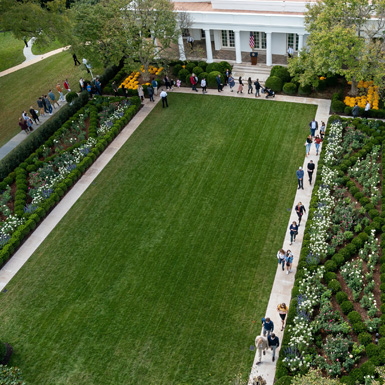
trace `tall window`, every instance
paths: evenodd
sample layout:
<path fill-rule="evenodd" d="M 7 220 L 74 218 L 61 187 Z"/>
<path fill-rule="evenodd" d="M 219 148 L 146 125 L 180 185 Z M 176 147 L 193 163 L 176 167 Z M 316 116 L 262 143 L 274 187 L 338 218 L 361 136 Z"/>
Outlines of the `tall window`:
<path fill-rule="evenodd" d="M 262 32 L 253 32 L 254 35 L 255 49 L 266 49 L 266 33 Z"/>
<path fill-rule="evenodd" d="M 222 30 L 222 47 L 235 47 L 235 44 L 234 31 L 230 30 Z"/>
<path fill-rule="evenodd" d="M 294 51 L 298 51 L 299 43 L 299 38 L 298 34 L 287 34 L 287 49 L 288 49 L 290 45 L 294 50 Z"/>

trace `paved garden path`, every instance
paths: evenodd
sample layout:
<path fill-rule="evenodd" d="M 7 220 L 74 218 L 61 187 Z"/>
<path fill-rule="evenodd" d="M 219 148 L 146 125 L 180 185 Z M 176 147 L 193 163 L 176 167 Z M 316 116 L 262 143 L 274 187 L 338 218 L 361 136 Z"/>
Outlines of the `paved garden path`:
<path fill-rule="evenodd" d="M 8 283 L 44 240 L 113 157 L 160 100 L 157 96 L 153 104 L 146 99 L 143 107 L 138 113 L 107 148 L 90 168 L 66 195 L 53 211 L 49 214 L 4 267 L 0 271 L 0 290 L 3 290 Z M 266 313 L 273 321 L 276 326 L 276 333 L 282 341 L 282 333 L 280 329 L 280 319 L 276 310 L 278 304 L 284 302 L 289 304 L 302 242 L 303 233 L 306 222 L 307 215 L 305 215 L 300 228 L 297 241 L 290 247 L 288 232 L 283 244 L 284 250 L 291 249 L 294 255 L 293 273 L 287 275 L 281 271 L 278 266 Z M 329 114 L 330 104 L 329 100 L 285 96 L 277 95 L 276 100 L 289 102 L 313 104 L 318 106 L 316 118 L 319 123 L 322 119 L 326 124 Z M 263 362 L 257 366 L 255 357 L 250 376 L 250 381 L 256 375 L 262 375 L 269 385 L 272 385 L 274 381 L 276 361 L 272 363 L 270 351 L 263 358 Z M 292 214 L 288 226 L 292 221 L 297 219 L 293 206 L 300 201 L 308 208 L 311 197 L 313 186 L 309 185 L 305 177 L 304 190 L 298 190 L 293 205 Z M 209 90 L 209 94 L 221 96 L 228 96 L 250 98 L 254 98 L 254 95 L 231 93 L 227 86 L 224 91 L 219 93 L 215 90 Z M 317 166 L 319 157 L 315 156 L 315 149 L 313 146 L 310 156 L 304 159 L 302 167 L 306 170 L 306 165 L 311 158 Z M 170 92 L 192 93 L 189 88 L 181 88 Z M 277 250 L 271 250 L 271 258 L 276 258 Z M 296 183 L 296 170 L 293 170 L 293 183 Z M 304 141 L 309 129 L 304 126 Z M 254 286 L 251 290 L 258 292 L 258 288 Z M 302 141 L 299 145 L 305 149 Z M 173 108 L 171 103 L 169 108 Z"/>
<path fill-rule="evenodd" d="M 18 70 L 29 66 L 47 58 L 62 52 L 68 49 L 70 46 L 60 48 L 46 53 L 41 55 L 35 55 L 33 54 L 31 49 L 33 44 L 33 39 L 31 39 L 28 43 L 28 48 L 24 46 L 23 53 L 26 58 L 26 60 L 22 63 L 16 66 L 12 67 L 0 72 L 0 77 L 7 75 L 14 72 Z"/>

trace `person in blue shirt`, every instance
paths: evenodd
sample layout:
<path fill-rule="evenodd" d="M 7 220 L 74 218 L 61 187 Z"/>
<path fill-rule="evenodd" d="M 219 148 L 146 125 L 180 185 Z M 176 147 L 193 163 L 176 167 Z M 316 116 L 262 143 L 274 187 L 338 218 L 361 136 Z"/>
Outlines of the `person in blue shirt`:
<path fill-rule="evenodd" d="M 299 167 L 299 168 L 296 173 L 298 182 L 298 189 L 302 188 L 303 190 L 304 188 L 303 189 L 303 184 L 304 170 L 303 172 L 302 167 Z"/>
<path fill-rule="evenodd" d="M 269 317 L 262 319 L 263 329 L 263 336 L 265 337 L 267 333 L 268 337 L 274 330 L 274 324 Z"/>
<path fill-rule="evenodd" d="M 290 244 L 291 246 L 293 242 L 295 242 L 296 237 L 298 233 L 298 226 L 296 222 L 297 221 L 293 221 L 293 222 L 290 226 Z"/>
<path fill-rule="evenodd" d="M 279 346 L 279 339 L 273 332 L 272 334 L 268 336 L 268 344 L 270 348 L 271 348 L 273 352 L 272 359 L 273 363 L 275 360 L 275 354 L 276 350 Z"/>
<path fill-rule="evenodd" d="M 156 95 L 157 97 L 158 91 L 158 83 L 154 78 L 151 83 L 152 87 L 154 91 L 154 95 Z"/>
<path fill-rule="evenodd" d="M 287 269 L 286 274 L 288 274 L 292 271 L 293 255 L 290 250 L 287 250 L 285 258 L 286 266 Z"/>

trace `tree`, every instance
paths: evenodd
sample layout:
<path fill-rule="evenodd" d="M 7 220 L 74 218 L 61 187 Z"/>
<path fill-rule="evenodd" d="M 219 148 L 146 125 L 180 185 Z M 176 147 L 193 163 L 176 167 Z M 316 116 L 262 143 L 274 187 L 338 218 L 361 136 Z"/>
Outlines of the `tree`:
<path fill-rule="evenodd" d="M 148 70 L 150 63 L 160 61 L 172 44 L 177 42 L 181 26 L 170 0 L 103 0 L 92 6 L 92 12 L 89 12 L 89 5 L 83 2 L 79 3 L 73 7 L 71 18 L 72 26 L 71 36 L 73 49 L 91 61 L 101 62 L 105 65 L 118 64 L 123 57 L 131 69 L 137 69 L 142 65 L 145 71 L 143 75 L 146 81 L 149 77 Z"/>
<path fill-rule="evenodd" d="M 44 3 L 37 0 L 23 0 L 19 1 L 15 0 L 0 0 L 0 27 L 2 30 L 11 31 L 17 39 L 36 37 L 35 44 L 42 45 L 52 40 L 56 37 L 60 39 L 68 23 L 66 7 L 66 0 L 55 0 Z"/>
<path fill-rule="evenodd" d="M 352 83 L 351 94 L 357 94 L 357 81 L 362 80 L 373 80 L 375 85 L 383 86 L 383 74 L 385 70 L 385 63 L 383 59 L 385 51 L 385 45 L 383 40 L 385 21 L 385 0 L 325 0 L 307 5 L 308 9 L 305 18 L 306 30 L 310 32 L 306 44 L 306 49 L 301 52 L 299 56 L 290 60 L 288 68 L 292 76 L 303 85 L 310 84 L 317 87 L 319 81 L 319 77 L 328 74 L 335 74 L 343 76 Z"/>

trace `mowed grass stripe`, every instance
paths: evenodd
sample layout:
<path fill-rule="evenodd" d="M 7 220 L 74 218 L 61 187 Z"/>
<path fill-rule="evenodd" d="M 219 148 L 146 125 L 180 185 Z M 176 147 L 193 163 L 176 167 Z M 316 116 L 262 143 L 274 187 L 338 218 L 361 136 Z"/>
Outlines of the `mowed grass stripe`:
<path fill-rule="evenodd" d="M 248 350 L 260 328 L 260 319 L 265 311 L 276 267 L 276 249 L 281 246 L 290 213 L 285 209 L 292 206 L 295 189 L 295 171 L 303 159 L 303 146 L 308 124 L 315 114 L 314 106 L 198 95 L 170 94 L 170 107 L 164 110 L 158 105 L 104 170 L 10 284 L 7 293 L 0 297 L 3 326 L 0 338 L 11 342 L 17 349 L 12 363 L 21 367 L 28 382 L 34 384 L 214 384 L 230 382 L 240 372 L 247 376 L 254 354 Z"/>

